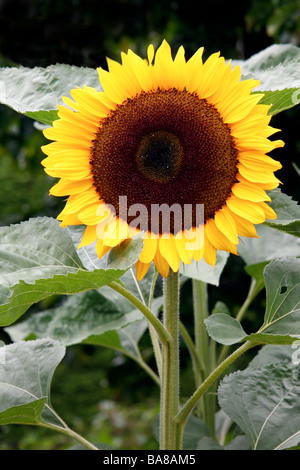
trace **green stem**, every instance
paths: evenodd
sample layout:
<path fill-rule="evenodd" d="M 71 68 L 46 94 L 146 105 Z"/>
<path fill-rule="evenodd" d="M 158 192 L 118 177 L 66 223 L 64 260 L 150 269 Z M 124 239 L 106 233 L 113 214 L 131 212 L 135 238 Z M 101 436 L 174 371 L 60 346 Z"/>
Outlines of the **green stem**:
<path fill-rule="evenodd" d="M 151 324 L 152 323 L 148 322 L 148 326 L 153 348 L 155 358 L 159 377 L 161 377 L 162 369 L 162 362 L 161 349 L 157 333 L 154 328 Z M 149 296 L 148 304 L 148 308 L 151 309 L 152 301 L 154 296 L 154 292 L 157 279 L 159 273 L 156 269 L 153 279 Z"/>
<path fill-rule="evenodd" d="M 189 333 L 182 322 L 180 322 L 179 325 L 181 335 L 188 349 L 192 362 L 194 373 L 194 378 L 195 376 L 196 378 L 197 374 L 202 374 L 202 373 L 204 369 L 204 365 L 201 358 L 198 354 L 193 341 Z"/>
<path fill-rule="evenodd" d="M 159 272 L 155 267 L 155 272 L 153 278 L 151 287 L 149 295 L 148 304 L 148 308 L 151 309 L 151 307 L 154 295 L 155 288 Z"/>
<path fill-rule="evenodd" d="M 120 284 L 114 281 L 113 281 L 107 285 L 119 293 L 123 296 L 129 301 L 137 308 L 141 311 L 141 312 L 147 319 L 154 328 L 155 329 L 162 344 L 167 344 L 171 339 L 169 334 L 162 324 L 145 304 L 136 297 L 124 287 Z"/>
<path fill-rule="evenodd" d="M 160 450 L 176 450 L 176 440 L 177 430 L 174 420 L 179 408 L 179 315 L 179 274 L 171 271 L 164 281 L 164 325 L 166 330 L 170 336 L 171 340 L 162 346 L 162 364 L 161 387 L 160 432 Z"/>
<path fill-rule="evenodd" d="M 78 434 L 67 426 L 66 427 L 62 427 L 45 423 L 39 423 L 40 426 L 43 427 L 59 432 L 68 436 L 74 439 L 89 450 L 99 450 L 97 447 L 80 435 Z"/>
<path fill-rule="evenodd" d="M 199 387 L 201 383 L 209 374 L 214 364 L 212 364 L 211 350 L 211 346 L 205 325 L 205 319 L 209 316 L 208 307 L 207 284 L 201 281 L 193 279 L 192 283 L 193 289 L 194 322 L 195 328 L 195 346 L 199 359 L 204 366 L 201 373 L 196 374 L 196 387 Z M 212 435 L 214 435 L 215 396 L 212 394 L 206 394 L 201 398 L 200 405 L 201 415 L 203 420 L 207 425 Z"/>
<path fill-rule="evenodd" d="M 207 294 L 207 287 L 205 283 L 194 279 L 192 280 L 193 294 L 194 320 L 195 336 L 195 348 L 203 366 L 203 373 L 198 375 L 196 378 L 196 384 L 198 387 L 206 374 L 209 366 L 208 341 L 208 337 L 207 332 L 204 321 L 208 317 Z"/>
<path fill-rule="evenodd" d="M 160 345 L 157 333 L 155 329 L 152 325 L 148 319 L 148 328 L 152 344 L 158 372 L 159 376 L 161 375 L 161 367 L 162 362 L 161 355 Z M 148 309 L 151 310 L 152 300 L 153 300 L 156 281 L 157 279 L 158 272 L 156 269 L 153 279 L 149 296 L 148 305 Z M 142 302 L 145 306 L 146 303 L 142 293 L 136 277 L 132 269 L 130 269 L 133 278 L 140 296 Z M 156 376 L 160 384 L 159 378 L 155 375 L 152 377 Z M 143 367 L 144 362 L 140 363 Z M 149 367 L 149 372 L 151 370 Z M 140 357 L 140 352 L 139 355 Z"/>
<path fill-rule="evenodd" d="M 178 424 L 177 429 L 177 448 L 181 448 L 184 427 L 189 416 L 192 411 L 200 399 L 207 390 L 214 382 L 225 370 L 229 366 L 239 357 L 245 352 L 251 348 L 257 345 L 257 343 L 247 341 L 229 356 L 220 364 L 211 373 L 198 388 L 191 397 L 182 408 L 175 418 L 176 423 Z"/>
<path fill-rule="evenodd" d="M 126 353 L 122 352 L 127 355 L 130 359 L 134 360 L 140 367 L 144 369 L 144 371 L 148 373 L 149 375 L 159 387 L 160 385 L 160 381 L 159 377 L 148 365 L 143 359 L 141 355 L 140 350 L 137 348 L 136 352 L 137 356 L 132 355 L 134 354 Z"/>
<path fill-rule="evenodd" d="M 242 319 L 249 306 L 252 302 L 254 299 L 262 289 L 263 288 L 263 284 L 258 284 L 256 280 L 252 278 L 247 296 L 238 313 L 236 317 L 236 318 L 240 323 Z"/>

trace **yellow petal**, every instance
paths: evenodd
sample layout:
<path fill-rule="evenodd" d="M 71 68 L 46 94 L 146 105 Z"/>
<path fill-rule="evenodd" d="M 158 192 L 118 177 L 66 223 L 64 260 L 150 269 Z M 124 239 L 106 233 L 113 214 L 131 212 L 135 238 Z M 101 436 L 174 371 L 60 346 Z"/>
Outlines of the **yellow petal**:
<path fill-rule="evenodd" d="M 260 206 L 263 210 L 265 214 L 266 219 L 270 219 L 273 220 L 277 218 L 277 215 L 273 209 L 267 204 L 261 201 Z"/>
<path fill-rule="evenodd" d="M 96 225 L 92 226 L 87 226 L 84 233 L 83 237 L 80 244 L 79 244 L 77 248 L 79 249 L 80 248 L 89 245 L 94 242 L 97 238 L 96 229 Z"/>
<path fill-rule="evenodd" d="M 217 227 L 214 220 L 210 219 L 211 220 L 208 220 L 205 226 L 205 233 L 208 239 L 215 248 L 220 250 L 227 251 L 231 253 L 237 254 L 236 245 L 236 244 L 231 242 Z"/>
<path fill-rule="evenodd" d="M 137 81 L 140 87 L 140 90 L 147 91 L 151 90 L 153 85 L 152 76 L 149 72 L 148 65 L 138 56 L 129 50 L 127 56 L 126 54 L 122 55 L 122 61 L 125 66 L 130 68 L 134 74 Z"/>
<path fill-rule="evenodd" d="M 151 264 L 152 263 L 145 264 L 138 260 L 136 264 L 135 263 L 136 275 L 138 281 L 141 281 L 147 273 Z"/>
<path fill-rule="evenodd" d="M 254 227 L 253 223 L 246 219 L 237 215 L 238 214 L 233 214 L 234 219 L 237 231 L 237 233 L 241 236 L 243 236 L 253 238 L 259 238 L 256 232 L 255 225 Z"/>
<path fill-rule="evenodd" d="M 233 244 L 237 244 L 238 242 L 237 232 L 234 220 L 229 210 L 225 205 L 224 207 L 215 213 L 215 223 L 217 227 Z"/>
<path fill-rule="evenodd" d="M 205 233 L 204 236 L 204 252 L 203 257 L 205 261 L 205 262 L 214 267 L 216 262 L 216 249 L 211 243 Z"/>
<path fill-rule="evenodd" d="M 88 191 L 78 194 L 70 195 L 64 209 L 63 208 L 63 213 L 68 214 L 76 213 L 80 211 L 86 207 L 95 204 L 100 203 L 99 196 L 95 192 L 93 189 L 92 191 Z"/>
<path fill-rule="evenodd" d="M 72 214 L 61 217 L 61 219 L 58 215 L 57 219 L 62 221 L 60 225 L 63 227 L 66 227 L 70 225 L 80 225 L 82 224 L 80 220 L 78 218 L 76 214 Z"/>
<path fill-rule="evenodd" d="M 174 82 L 174 65 L 171 53 L 171 49 L 169 44 L 164 40 L 161 45 L 156 51 L 155 60 L 153 68 L 154 73 L 154 77 L 156 77 L 156 83 L 154 83 L 154 87 L 159 87 L 163 89 L 167 89 L 172 88 L 176 85 Z"/>
<path fill-rule="evenodd" d="M 147 54 L 149 65 L 151 65 L 153 61 L 155 53 L 154 46 L 151 44 L 150 44 L 147 49 Z"/>
<path fill-rule="evenodd" d="M 163 277 L 167 277 L 169 272 L 170 267 L 168 263 L 164 257 L 161 254 L 159 250 L 157 250 L 154 260 L 154 263 L 156 267 L 159 272 Z"/>
<path fill-rule="evenodd" d="M 184 232 L 180 231 L 175 237 L 175 243 L 177 251 L 181 260 L 186 264 L 190 264 L 192 260 L 193 254 L 194 249 L 189 249 L 189 245 L 191 245 L 193 241 L 189 239 L 185 236 Z M 194 239 L 196 238 L 195 236 Z"/>
<path fill-rule="evenodd" d="M 229 209 L 235 214 L 246 219 L 255 224 L 259 224 L 265 221 L 265 214 L 263 210 L 260 206 L 259 203 L 255 203 L 251 201 L 242 200 L 232 195 L 226 202 Z"/>
<path fill-rule="evenodd" d="M 100 259 L 107 253 L 111 250 L 111 247 L 106 246 L 103 244 L 103 240 L 99 239 L 98 238 L 96 245 L 96 252 L 99 259 Z"/>
<path fill-rule="evenodd" d="M 113 217 L 110 221 L 107 228 L 107 231 L 105 232 L 103 242 L 105 246 L 109 246 L 112 247 L 116 246 L 126 239 L 128 238 L 128 226 L 126 222 L 121 219 L 117 217 Z"/>
<path fill-rule="evenodd" d="M 96 203 L 92 204 L 82 210 L 78 212 L 78 217 L 81 221 L 83 224 L 90 225 L 96 225 L 105 220 L 110 216 L 110 212 L 108 209 L 104 210 L 106 207 L 100 199 L 98 203 Z"/>
<path fill-rule="evenodd" d="M 66 143 L 77 144 L 81 146 L 81 147 L 90 148 L 92 144 L 92 137 L 91 133 L 85 133 L 83 132 L 79 133 L 74 130 L 67 129 L 55 127 L 51 127 L 43 130 L 43 133 L 46 138 L 50 140 L 58 141 Z"/>
<path fill-rule="evenodd" d="M 157 248 L 158 244 L 158 240 L 155 238 L 144 238 L 143 241 L 144 244 L 143 249 L 140 255 L 139 259 L 142 263 L 149 264 L 154 258 Z"/>
<path fill-rule="evenodd" d="M 222 110 L 222 118 L 225 123 L 230 124 L 242 119 L 250 113 L 254 107 L 256 105 L 263 95 L 259 94 L 248 96 L 247 97 L 238 99 L 238 100 L 232 102 L 227 108 Z"/>
<path fill-rule="evenodd" d="M 92 186 L 92 180 L 88 179 L 76 182 L 64 179 L 62 179 L 50 189 L 50 194 L 58 197 L 65 196 L 73 194 L 77 194 L 89 190 Z"/>
<path fill-rule="evenodd" d="M 108 107 L 104 104 L 102 100 L 103 92 L 96 92 L 95 89 L 93 94 L 85 90 L 78 88 L 76 89 L 71 89 L 70 93 L 72 97 L 81 107 L 81 109 L 84 109 L 90 113 L 100 118 L 108 116 L 109 111 Z"/>
<path fill-rule="evenodd" d="M 160 238 L 159 241 L 159 250 L 161 254 L 166 260 L 174 272 L 178 271 L 180 265 L 180 261 L 181 261 L 177 250 L 175 242 L 174 237 L 171 233 L 169 238 Z"/>
<path fill-rule="evenodd" d="M 249 168 L 253 168 L 253 164 L 263 165 L 263 171 L 270 168 L 273 172 L 274 171 L 281 169 L 282 167 L 281 163 L 268 156 L 258 152 L 240 152 L 239 155 L 239 161 L 245 166 Z"/>
<path fill-rule="evenodd" d="M 266 170 L 263 172 L 250 169 L 245 166 L 241 163 L 238 163 L 237 167 L 241 175 L 246 179 L 251 182 L 264 183 L 273 183 L 277 182 L 277 185 L 281 183 L 279 179 L 275 177 L 275 175 L 270 170 Z"/>
<path fill-rule="evenodd" d="M 255 202 L 268 201 L 272 200 L 270 198 L 263 189 L 254 184 L 243 182 L 239 182 L 232 186 L 232 191 L 234 195 L 241 199 L 244 199 L 249 200 Z"/>

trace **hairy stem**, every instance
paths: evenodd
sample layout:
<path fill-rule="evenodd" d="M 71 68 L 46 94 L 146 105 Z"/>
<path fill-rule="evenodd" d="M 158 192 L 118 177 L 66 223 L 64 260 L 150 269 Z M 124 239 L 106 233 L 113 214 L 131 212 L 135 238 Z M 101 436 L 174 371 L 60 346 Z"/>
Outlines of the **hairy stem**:
<path fill-rule="evenodd" d="M 113 281 L 107 285 L 118 292 L 134 305 L 147 319 L 154 328 L 162 344 L 167 344 L 171 339 L 169 334 L 163 325 L 160 321 L 143 302 L 136 297 L 124 287 L 120 284 L 114 281 Z"/>
<path fill-rule="evenodd" d="M 160 450 L 176 450 L 176 439 L 177 429 L 174 420 L 179 408 L 179 315 L 179 274 L 171 271 L 164 281 L 164 326 L 171 339 L 170 341 L 162 346 L 162 363 L 161 386 L 160 423 Z"/>

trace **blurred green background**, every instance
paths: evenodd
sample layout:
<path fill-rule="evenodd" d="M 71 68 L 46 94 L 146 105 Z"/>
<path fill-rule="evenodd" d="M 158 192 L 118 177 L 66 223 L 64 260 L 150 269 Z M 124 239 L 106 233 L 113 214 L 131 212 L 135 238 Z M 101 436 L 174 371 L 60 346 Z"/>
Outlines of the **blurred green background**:
<path fill-rule="evenodd" d="M 91 67 L 106 66 L 106 56 L 119 61 L 120 52 L 129 48 L 144 56 L 149 42 L 158 46 L 165 37 L 175 51 L 182 44 L 185 48 L 187 58 L 201 46 L 205 47 L 206 55 L 219 50 L 226 58 L 245 59 L 274 43 L 290 43 L 300 46 L 300 0 L 191 1 L 115 0 L 0 0 L 0 66 L 20 65 L 31 67 L 62 63 Z M 119 448 L 154 448 L 158 445 L 151 434 L 151 423 L 158 410 L 158 389 L 135 364 L 111 351 L 99 348 L 78 346 L 69 349 L 65 359 L 58 369 L 53 382 L 53 405 L 69 425 L 92 440 L 105 442 Z M 43 171 L 40 162 L 44 156 L 39 148 L 47 141 L 32 122 L 0 104 L 0 226 L 18 222 L 41 215 L 56 217 L 64 204 L 62 199 L 49 197 L 48 192 L 53 182 Z M 300 138 L 299 129 L 300 111 L 297 107 L 274 117 L 272 124 L 282 129 L 280 137 L 286 142 L 285 148 L 272 153 L 285 167 L 277 174 L 284 184 L 282 190 L 298 201 L 300 196 L 299 175 L 294 165 L 299 163 Z M 71 444 L 66 438 L 47 431 L 19 426 L 8 426 L 0 428 L 0 449 L 53 449 L 66 447 Z M 216 300 L 224 300 L 234 312 L 243 300 L 247 290 L 249 279 L 243 272 L 241 260 L 231 257 L 222 276 L 220 288 L 209 286 L 211 309 Z M 190 325 L 192 304 L 190 284 L 186 283 L 182 292 L 181 313 L 186 326 Z M 190 394 L 193 389 L 188 358 L 183 349 L 182 358 L 183 394 Z M 246 320 L 251 325 L 264 310 L 264 297 L 260 295 L 248 313 Z M 145 358 L 151 352 L 147 336 L 141 344 Z M 0 337 L 7 343 L 9 339 L 2 330 Z"/>

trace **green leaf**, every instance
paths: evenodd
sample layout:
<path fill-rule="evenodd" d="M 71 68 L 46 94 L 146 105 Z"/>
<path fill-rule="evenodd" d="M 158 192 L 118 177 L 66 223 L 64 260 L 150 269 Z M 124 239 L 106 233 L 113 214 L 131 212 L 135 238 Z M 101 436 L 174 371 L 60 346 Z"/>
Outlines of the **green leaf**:
<path fill-rule="evenodd" d="M 260 81 L 260 85 L 255 88 L 255 92 L 264 92 L 265 96 L 260 102 L 266 104 L 271 105 L 271 109 L 269 110 L 269 114 L 275 114 L 299 104 L 300 100 L 300 48 L 289 44 L 275 44 L 254 55 L 247 60 L 243 61 L 233 61 L 232 65 L 240 65 L 242 73 L 242 79 L 254 78 Z"/>
<path fill-rule="evenodd" d="M 126 269 L 97 269 L 90 271 L 83 266 L 75 250 L 72 239 L 68 231 L 61 228 L 58 222 L 50 218 L 37 218 L 20 224 L 9 227 L 0 228 L 0 325 L 5 326 L 11 324 L 23 314 L 33 304 L 52 295 L 73 294 L 89 290 L 97 289 L 108 284 L 113 280 L 117 280 L 125 273 Z M 138 256 L 135 251 L 135 259 L 127 259 L 128 264 L 127 269 L 136 263 Z"/>
<path fill-rule="evenodd" d="M 247 335 L 238 321 L 234 318 L 224 313 L 216 313 L 206 318 L 205 322 L 208 333 L 212 339 L 222 344 L 227 345 L 231 345 L 241 341 L 247 337 Z"/>
<path fill-rule="evenodd" d="M 281 362 L 293 361 L 293 355 L 296 351 L 295 358 L 297 360 L 297 349 L 299 349 L 299 342 L 295 341 L 296 344 L 292 345 L 270 345 L 272 344 L 265 345 L 260 349 L 256 355 L 251 361 L 248 367 L 253 368 L 263 367 L 270 364 L 275 364 Z M 296 361 L 293 362 L 296 363 Z"/>
<path fill-rule="evenodd" d="M 264 281 L 263 274 L 263 270 L 271 260 L 286 257 L 296 257 L 300 256 L 300 242 L 299 238 L 266 225 L 260 225 L 256 227 L 257 233 L 260 238 L 242 238 L 238 247 L 238 253 L 245 262 L 246 264 L 245 269 L 249 275 L 253 277 L 262 288 Z"/>
<path fill-rule="evenodd" d="M 62 97 L 66 96 L 70 97 L 70 90 L 77 87 L 90 86 L 101 91 L 97 70 L 88 68 L 60 64 L 56 64 L 45 68 L 37 67 L 31 68 L 21 67 L 8 67 L 0 69 L 0 103 L 4 104 L 19 112 L 45 124 L 51 124 L 53 120 L 57 118 L 57 104 L 63 104 Z"/>
<path fill-rule="evenodd" d="M 211 337 L 218 342 L 225 345 L 231 345 L 245 340 L 260 344 L 291 344 L 300 337 L 300 259 L 294 258 L 286 258 L 271 261 L 265 268 L 264 273 L 267 301 L 264 323 L 258 332 L 247 335 L 240 324 L 237 320 L 224 313 L 217 313 L 210 316 L 205 321 L 208 332 Z"/>
<path fill-rule="evenodd" d="M 192 260 L 192 263 L 190 265 L 181 263 L 179 273 L 186 277 L 191 278 L 205 282 L 208 284 L 210 284 L 218 286 L 219 284 L 220 277 L 227 262 L 229 256 L 227 252 L 217 251 L 217 257 L 215 266 L 213 267 L 205 262 L 203 258 L 198 262 Z"/>
<path fill-rule="evenodd" d="M 132 266 L 132 259 L 138 259 L 139 256 L 143 248 L 143 237 L 138 235 L 136 238 L 130 239 L 125 240 L 122 244 L 115 247 L 109 252 L 108 257 L 108 267 L 114 269 L 121 269 L 125 270 L 128 269 L 128 266 Z"/>
<path fill-rule="evenodd" d="M 147 328 L 147 322 L 140 312 L 136 311 L 137 312 L 131 312 L 131 319 L 123 327 L 121 323 L 115 325 L 114 330 L 109 330 L 102 334 L 101 335 L 97 334 L 90 336 L 82 342 L 89 344 L 108 347 L 123 353 L 130 357 L 139 361 L 140 357 L 140 354 L 138 346 L 139 341 Z M 162 298 L 158 298 L 153 301 L 152 307 L 152 311 L 156 316 L 162 304 Z"/>
<path fill-rule="evenodd" d="M 289 361 L 258 368 L 248 368 L 243 371 L 236 372 L 224 378 L 219 387 L 218 392 L 219 403 L 222 409 L 243 431 L 252 443 L 252 448 L 258 450 L 282 450 L 295 446 L 300 440 L 300 404 L 299 400 L 300 388 L 300 370 Z"/>
<path fill-rule="evenodd" d="M 277 190 L 269 193 L 272 200 L 270 203 L 270 205 L 275 211 L 277 215 L 277 219 L 271 221 L 267 220 L 265 224 L 276 229 L 290 234 L 295 236 L 300 237 L 300 205 L 289 196 Z"/>
<path fill-rule="evenodd" d="M 41 311 L 32 315 L 25 320 L 7 328 L 6 331 L 14 342 L 25 339 L 33 335 L 37 338 L 50 337 L 59 341 L 66 346 L 80 343 L 92 334 L 101 334 L 108 330 L 120 328 L 128 322 L 133 321 L 130 310 L 127 315 L 117 309 L 115 304 L 107 299 L 96 291 L 89 291 L 68 297 L 65 301 L 57 307 Z"/>
<path fill-rule="evenodd" d="M 300 259 L 294 258 L 288 258 L 284 259 L 274 260 L 265 268 L 264 274 L 266 289 L 266 311 L 263 325 L 258 333 L 277 335 L 290 335 L 291 337 L 300 335 Z"/>
<path fill-rule="evenodd" d="M 51 407 L 50 402 L 50 386 L 53 375 L 56 368 L 64 356 L 65 352 L 65 347 L 58 342 L 51 339 L 44 339 L 35 341 L 19 342 L 5 346 L 5 361 L 0 366 L 0 424 L 16 423 L 29 424 L 38 424 L 42 423 L 57 424 L 59 420 L 56 414 Z"/>
<path fill-rule="evenodd" d="M 12 406 L 5 411 L 0 413 L 0 425 L 14 424 L 40 425 L 43 421 L 41 417 L 46 401 L 46 398 L 36 399 L 34 402 L 32 402 L 24 405 Z"/>
<path fill-rule="evenodd" d="M 24 113 L 24 115 L 33 119 L 38 122 L 43 124 L 47 126 L 51 126 L 56 119 L 58 119 L 58 111 L 56 110 L 52 110 L 46 111 L 42 110 L 40 111 L 29 111 Z"/>
<path fill-rule="evenodd" d="M 222 449 L 210 435 L 209 431 L 205 423 L 199 418 L 193 415 L 190 415 L 185 426 L 183 436 L 183 444 L 182 446 L 183 450 L 195 450 L 193 449 L 201 450 L 218 450 Z"/>
<path fill-rule="evenodd" d="M 282 111 L 289 109 L 300 103 L 300 88 L 291 88 L 289 89 L 287 88 L 283 90 L 265 91 L 264 96 L 259 103 L 271 106 L 271 107 L 268 113 L 269 115 L 273 115 L 277 114 Z"/>
<path fill-rule="evenodd" d="M 202 439 L 205 439 L 209 446 L 212 446 L 212 440 L 208 429 L 206 424 L 198 417 L 190 414 L 184 428 L 183 436 L 182 449 L 185 450 L 194 450 L 198 449 L 198 443 L 201 443 Z M 154 434 L 158 442 L 159 440 L 159 416 L 157 416 L 154 422 Z"/>
<path fill-rule="evenodd" d="M 238 246 L 238 253 L 248 267 L 261 263 L 266 263 L 272 260 L 285 257 L 300 256 L 300 241 L 298 238 L 271 227 L 264 225 L 260 225 L 255 228 L 259 237 L 260 238 L 247 238 L 243 237 Z"/>
<path fill-rule="evenodd" d="M 209 450 L 213 451 L 218 450 L 224 450 L 224 449 L 221 445 L 216 442 L 216 440 L 211 437 L 204 437 L 198 441 L 197 445 L 196 450 Z"/>
<path fill-rule="evenodd" d="M 70 297 L 64 302 L 56 307 L 35 313 L 23 321 L 4 329 L 14 342 L 30 338 L 43 338 L 50 337 L 67 346 L 84 342 L 90 344 L 102 344 L 124 352 L 130 349 L 136 355 L 137 346 L 133 351 L 132 345 L 137 343 L 141 335 L 145 331 L 147 324 L 141 312 L 134 308 L 131 303 L 122 298 L 118 293 L 115 298 L 112 294 L 110 299 L 100 293 L 101 291 L 93 291 L 77 294 Z M 125 328 L 128 324 L 135 324 L 132 332 L 128 346 L 119 331 Z M 152 310 L 156 313 L 163 300 L 155 300 Z M 130 336 L 127 328 L 127 338 Z"/>

